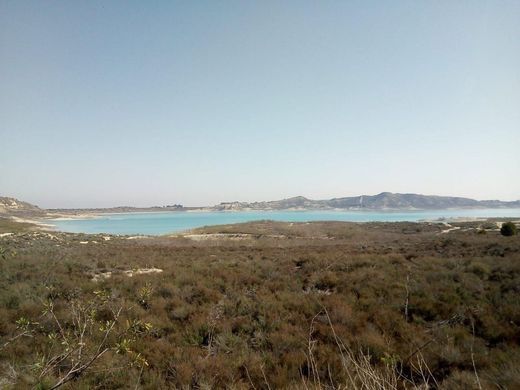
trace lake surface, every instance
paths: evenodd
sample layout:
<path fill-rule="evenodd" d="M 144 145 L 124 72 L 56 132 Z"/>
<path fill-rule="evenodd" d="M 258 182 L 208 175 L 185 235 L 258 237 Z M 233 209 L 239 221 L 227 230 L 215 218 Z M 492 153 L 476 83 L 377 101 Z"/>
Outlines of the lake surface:
<path fill-rule="evenodd" d="M 67 232 L 84 233 L 135 234 L 156 235 L 180 232 L 199 227 L 262 220 L 270 220 L 292 222 L 323 221 L 343 221 L 360 222 L 383 221 L 408 221 L 435 220 L 441 218 L 447 218 L 466 217 L 470 218 L 481 217 L 509 217 L 520 218 L 520 209 L 467 209 L 455 210 L 446 210 L 383 212 L 379 211 L 251 211 L 229 212 L 163 212 L 103 214 L 93 218 L 64 220 L 50 220 L 51 224 L 55 225 L 58 230 Z"/>

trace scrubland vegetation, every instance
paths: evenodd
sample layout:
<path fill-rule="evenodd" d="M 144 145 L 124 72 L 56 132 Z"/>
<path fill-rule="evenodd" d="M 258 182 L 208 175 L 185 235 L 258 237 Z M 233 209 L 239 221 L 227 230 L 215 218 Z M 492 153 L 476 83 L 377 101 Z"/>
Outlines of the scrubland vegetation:
<path fill-rule="evenodd" d="M 129 239 L 125 237 L 40 232 L 29 226 L 2 221 L 0 231 L 14 233 L 0 237 L 0 388 L 123 389 L 211 388 L 258 389 L 293 388 L 326 389 L 354 388 L 372 389 L 436 388 L 443 389 L 515 389 L 520 387 L 520 236 L 503 237 L 494 222 L 457 223 L 450 226 L 424 223 L 284 223 L 264 222 L 207 228 L 192 232 L 197 239 L 182 236 Z M 163 272 L 137 273 L 142 269 L 155 269 Z"/>
<path fill-rule="evenodd" d="M 509 221 L 504 223 L 503 223 L 500 230 L 502 235 L 507 236 L 512 236 L 516 234 L 517 233 L 517 229 L 515 224 L 513 222 Z"/>

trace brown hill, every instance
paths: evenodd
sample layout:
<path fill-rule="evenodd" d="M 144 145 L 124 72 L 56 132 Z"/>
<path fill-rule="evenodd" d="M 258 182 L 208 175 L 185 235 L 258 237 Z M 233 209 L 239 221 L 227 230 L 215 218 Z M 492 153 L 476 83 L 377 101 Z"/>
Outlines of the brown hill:
<path fill-rule="evenodd" d="M 21 201 L 17 199 L 8 197 L 0 197 L 0 217 L 42 217 L 47 215 L 46 211 L 34 205 L 27 202 Z"/>

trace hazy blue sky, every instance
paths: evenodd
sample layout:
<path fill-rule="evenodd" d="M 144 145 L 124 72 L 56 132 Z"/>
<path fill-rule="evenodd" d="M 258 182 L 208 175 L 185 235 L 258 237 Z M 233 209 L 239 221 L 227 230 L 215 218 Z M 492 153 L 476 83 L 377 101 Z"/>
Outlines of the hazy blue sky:
<path fill-rule="evenodd" d="M 520 1 L 184 1 L 1 1 L 0 9 L 0 194 L 24 199 L 46 207 L 176 204 L 197 205 L 236 200 L 268 200 L 300 195 L 318 199 L 385 191 L 467 196 L 476 198 L 520 199 Z"/>

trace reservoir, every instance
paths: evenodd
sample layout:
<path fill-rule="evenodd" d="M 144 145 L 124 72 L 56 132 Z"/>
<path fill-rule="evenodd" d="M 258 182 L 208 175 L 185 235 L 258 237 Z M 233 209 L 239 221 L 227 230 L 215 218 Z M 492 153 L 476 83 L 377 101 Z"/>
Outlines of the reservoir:
<path fill-rule="evenodd" d="M 102 214 L 82 219 L 55 219 L 45 221 L 55 226 L 57 230 L 78 233 L 101 233 L 131 235 L 137 234 L 150 235 L 158 235 L 181 232 L 200 227 L 263 220 L 269 220 L 291 222 L 330 221 L 368 222 L 425 221 L 432 221 L 441 219 L 503 217 L 520 218 L 520 209 L 460 209 L 438 210 L 404 211 L 365 211 L 331 210 L 293 211 L 286 210 L 268 211 L 195 211 L 130 213 Z"/>

